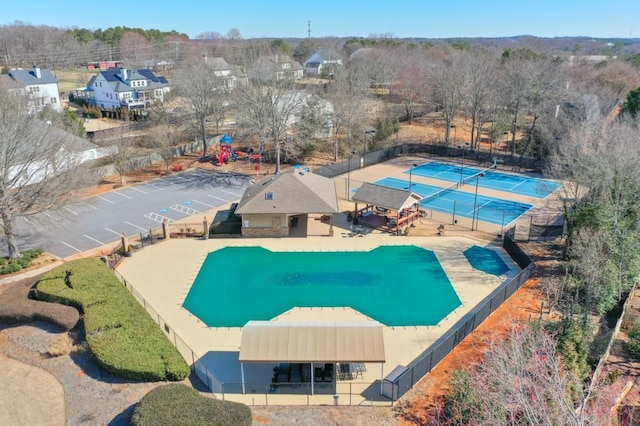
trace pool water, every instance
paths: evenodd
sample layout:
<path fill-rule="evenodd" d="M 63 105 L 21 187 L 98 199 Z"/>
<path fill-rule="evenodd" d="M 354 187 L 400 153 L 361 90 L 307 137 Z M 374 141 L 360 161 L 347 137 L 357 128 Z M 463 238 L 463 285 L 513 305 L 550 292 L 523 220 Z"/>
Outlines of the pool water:
<path fill-rule="evenodd" d="M 227 247 L 208 254 L 182 306 L 211 327 L 241 327 L 251 320 L 269 320 L 295 307 L 316 307 L 320 308 L 349 307 L 388 326 L 402 326 L 435 325 L 462 304 L 433 252 L 413 245 L 383 246 L 367 252 L 272 252 L 261 247 Z"/>
<path fill-rule="evenodd" d="M 496 251 L 478 246 L 473 246 L 463 252 L 463 253 L 473 268 L 492 275 L 499 276 L 509 271 L 509 268 Z"/>

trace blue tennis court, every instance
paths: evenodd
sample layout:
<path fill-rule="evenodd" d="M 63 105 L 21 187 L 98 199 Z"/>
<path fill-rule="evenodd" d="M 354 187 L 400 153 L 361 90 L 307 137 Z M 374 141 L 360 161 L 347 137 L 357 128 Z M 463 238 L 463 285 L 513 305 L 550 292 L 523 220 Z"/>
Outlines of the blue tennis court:
<path fill-rule="evenodd" d="M 444 190 L 444 188 L 413 182 L 410 190 L 426 198 L 419 204 L 424 208 L 468 218 L 473 218 L 474 206 L 477 208 L 477 220 L 500 225 L 507 225 L 531 209 L 534 205 L 485 196 L 456 190 Z M 399 189 L 408 189 L 409 181 L 393 178 L 386 178 L 375 182 L 376 184 Z"/>
<path fill-rule="evenodd" d="M 501 173 L 491 170 L 486 170 L 473 167 L 436 162 L 428 162 L 413 168 L 411 172 L 413 175 L 453 182 L 459 182 L 464 179 L 467 184 L 476 183 L 475 176 L 484 171 L 486 172 L 484 176 L 479 179 L 478 184 L 480 187 L 513 193 L 538 198 L 545 198 L 561 186 L 559 183 L 544 179 Z M 403 173 L 410 174 L 409 169 Z"/>

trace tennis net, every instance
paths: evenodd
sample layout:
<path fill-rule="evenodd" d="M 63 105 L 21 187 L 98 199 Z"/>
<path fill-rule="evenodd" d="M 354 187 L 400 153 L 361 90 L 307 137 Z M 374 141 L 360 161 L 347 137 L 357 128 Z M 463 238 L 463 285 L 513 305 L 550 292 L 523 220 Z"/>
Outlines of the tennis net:
<path fill-rule="evenodd" d="M 470 182 L 475 183 L 475 179 L 479 177 L 485 176 L 490 171 L 494 170 L 494 166 L 491 166 L 479 172 L 473 174 L 464 178 L 462 184 L 464 185 Z"/>
<path fill-rule="evenodd" d="M 447 187 L 441 189 L 429 195 L 425 196 L 421 202 L 422 203 L 426 203 L 440 198 L 444 195 L 451 193 L 452 191 L 456 191 L 460 186 L 460 183 L 457 182 Z"/>

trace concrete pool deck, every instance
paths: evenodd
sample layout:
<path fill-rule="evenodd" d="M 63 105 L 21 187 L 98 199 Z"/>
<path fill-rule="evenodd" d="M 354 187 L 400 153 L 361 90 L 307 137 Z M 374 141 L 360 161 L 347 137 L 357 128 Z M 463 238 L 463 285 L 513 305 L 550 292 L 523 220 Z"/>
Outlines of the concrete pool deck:
<path fill-rule="evenodd" d="M 355 380 L 337 381 L 334 388 L 326 389 L 327 384 L 319 385 L 318 395 L 307 396 L 305 390 L 285 389 L 271 395 L 263 386 L 251 387 L 250 382 L 270 383 L 273 364 L 245 364 L 245 376 L 248 394 L 225 392 L 224 398 L 249 404 L 333 404 L 333 394 L 349 394 L 349 404 L 390 404 L 390 400 L 379 396 L 379 380 L 399 365 L 405 366 L 426 349 L 501 283 L 519 273 L 519 268 L 500 247 L 489 244 L 509 267 L 509 271 L 500 276 L 494 276 L 472 268 L 462 252 L 471 246 L 488 246 L 487 242 L 459 236 L 435 237 L 396 237 L 385 234 L 370 234 L 361 238 L 342 238 L 339 228 L 332 237 L 253 239 L 246 238 L 197 240 L 177 239 L 150 246 L 123 261 L 117 270 L 135 291 L 147 309 L 169 336 L 190 364 L 199 359 L 229 389 L 238 389 L 241 377 L 238 355 L 242 328 L 210 328 L 181 306 L 208 253 L 227 246 L 259 246 L 275 251 L 367 251 L 382 245 L 416 245 L 434 252 L 463 305 L 457 308 L 436 326 L 383 327 L 386 361 L 382 368 L 376 364 L 367 364 L 365 372 Z M 275 317 L 271 321 L 371 321 L 371 319 L 349 308 L 347 299 L 343 308 L 294 308 Z M 238 291 L 242 291 L 242 270 L 249 267 L 239 259 L 237 264 L 219 266 L 236 269 L 238 274 Z"/>

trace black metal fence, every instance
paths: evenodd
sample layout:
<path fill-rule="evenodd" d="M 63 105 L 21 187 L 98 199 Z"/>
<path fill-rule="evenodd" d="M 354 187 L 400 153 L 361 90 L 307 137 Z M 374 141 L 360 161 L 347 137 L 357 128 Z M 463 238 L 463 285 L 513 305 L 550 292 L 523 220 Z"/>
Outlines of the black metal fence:
<path fill-rule="evenodd" d="M 435 367 L 441 360 L 505 301 L 509 297 L 529 279 L 534 265 L 532 261 L 512 239 L 513 231 L 509 229 L 503 240 L 503 247 L 522 269 L 518 275 L 504 282 L 460 320 L 444 335 L 435 342 L 407 366 L 407 370 L 392 384 L 397 387 L 395 395 L 399 398 Z"/>

